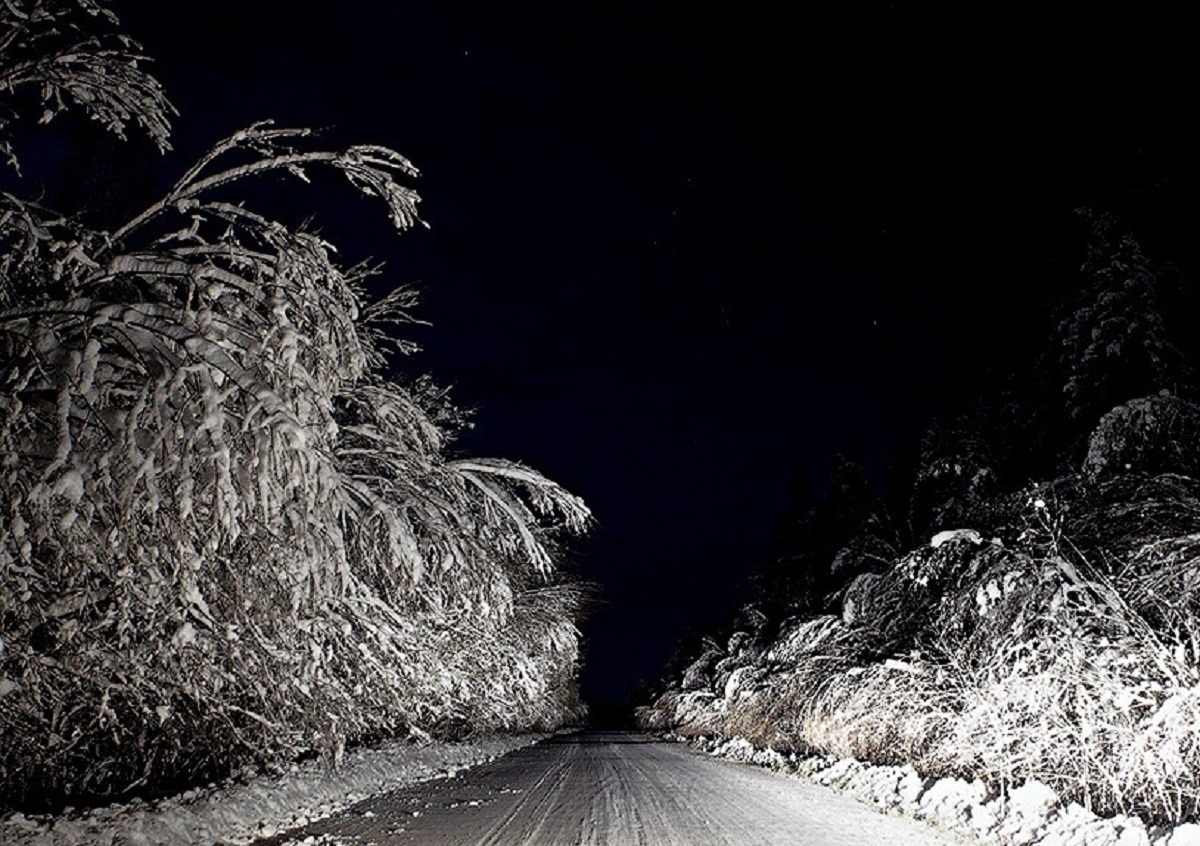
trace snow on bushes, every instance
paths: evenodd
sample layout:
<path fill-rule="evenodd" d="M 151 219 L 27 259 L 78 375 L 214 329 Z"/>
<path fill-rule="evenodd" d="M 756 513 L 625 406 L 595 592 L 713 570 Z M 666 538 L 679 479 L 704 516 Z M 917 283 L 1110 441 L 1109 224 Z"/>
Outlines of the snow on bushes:
<path fill-rule="evenodd" d="M 860 576 L 845 594 L 843 614 L 786 621 L 763 652 L 716 659 L 742 681 L 731 691 L 714 677 L 706 689 L 669 682 L 664 693 L 639 712 L 643 725 L 691 736 L 741 737 L 781 752 L 816 753 L 892 765 L 909 764 L 927 776 L 981 779 L 997 787 L 1035 780 L 1097 812 L 1140 815 L 1154 823 L 1194 820 L 1200 813 L 1200 626 L 1200 484 L 1182 475 L 1144 476 L 1127 474 L 1094 481 L 1069 477 L 1007 500 L 1005 519 L 974 534 L 959 532 L 900 557 L 887 572 Z"/>
<path fill-rule="evenodd" d="M 1131 400 L 1106 413 L 1089 438 L 1087 454 L 1083 466 L 1084 474 L 1094 479 L 1132 470 L 1150 474 L 1172 472 L 1195 476 L 1200 475 L 1200 405 L 1164 394 Z"/>
<path fill-rule="evenodd" d="M 590 521 L 584 503 L 529 468 L 504 460 L 447 458 L 440 413 L 421 384 L 382 379 L 384 324 L 405 322 L 414 296 L 404 289 L 371 306 L 362 291 L 363 268 L 344 268 L 321 238 L 230 201 L 230 188 L 266 174 L 300 177 L 316 166 L 340 171 L 357 190 L 380 199 L 398 230 L 415 224 L 417 195 L 404 183 L 417 172 L 402 156 L 381 147 L 359 146 L 336 152 L 312 148 L 310 132 L 259 124 L 229 137 L 191 168 L 164 198 L 113 232 L 94 231 L 7 194 L 0 197 L 0 242 L 4 248 L 0 330 L 0 788 L 4 801 L 26 805 L 188 783 L 243 766 L 312 752 L 336 764 L 348 743 L 438 729 L 451 733 L 554 726 L 575 715 L 576 589 L 556 583 L 555 538 Z M 72 49 L 108 86 L 141 86 L 82 104 L 114 129 L 131 122 L 157 128 L 169 109 L 129 53 L 114 56 L 102 39 L 83 39 Z M 110 20 L 98 5 L 14 2 L 0 9 L 5 64 Z M 5 77 L 0 91 L 38 82 L 50 98 L 74 78 L 52 62 L 44 80 L 23 64 L 25 77 Z M 116 61 L 125 74 L 101 74 Z"/>

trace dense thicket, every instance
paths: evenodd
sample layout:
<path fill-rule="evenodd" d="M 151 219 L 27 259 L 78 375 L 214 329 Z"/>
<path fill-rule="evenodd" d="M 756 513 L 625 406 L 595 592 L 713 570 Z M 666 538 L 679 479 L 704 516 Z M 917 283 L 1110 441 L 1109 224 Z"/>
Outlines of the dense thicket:
<path fill-rule="evenodd" d="M 644 725 L 696 735 L 743 736 L 776 750 L 827 753 L 886 764 L 911 763 L 926 774 L 978 777 L 998 786 L 1036 778 L 1097 810 L 1138 813 L 1160 822 L 1200 817 L 1200 421 L 1187 334 L 1196 319 L 1196 301 L 1176 273 L 1162 270 L 1115 218 L 1089 211 L 1081 216 L 1088 241 L 1076 288 L 1035 367 L 992 393 L 980 393 L 926 433 L 910 476 L 896 480 L 900 492 L 879 501 L 864 493 L 848 499 L 844 468 L 825 499 L 805 508 L 782 535 L 782 551 L 766 569 L 759 616 L 748 615 L 700 643 L 639 713 Z"/>
<path fill-rule="evenodd" d="M 590 516 L 583 502 L 520 463 L 448 456 L 443 401 L 425 382 L 384 379 L 384 348 L 397 345 L 415 297 L 407 288 L 368 304 L 362 284 L 366 268 L 344 266 L 317 232 L 271 219 L 238 202 L 238 185 L 272 175 L 304 181 L 312 168 L 329 168 L 381 203 L 398 231 L 418 222 L 410 162 L 377 145 L 324 151 L 307 131 L 262 123 L 227 138 L 191 167 L 163 198 L 112 231 L 97 231 L 20 197 L 0 193 L 0 787 L 0 801 L 24 806 L 174 785 L 313 751 L 337 762 L 346 744 L 375 738 L 555 726 L 575 716 L 576 589 L 557 576 L 559 536 L 585 528 Z M 76 106 L 118 134 L 136 124 L 165 149 L 171 107 L 133 42 L 115 32 L 116 18 L 94 0 L 18 0 L 0 5 L 0 133 L 32 105 L 46 122 Z M 12 143 L 0 135 L 10 162 L 19 164 Z"/>

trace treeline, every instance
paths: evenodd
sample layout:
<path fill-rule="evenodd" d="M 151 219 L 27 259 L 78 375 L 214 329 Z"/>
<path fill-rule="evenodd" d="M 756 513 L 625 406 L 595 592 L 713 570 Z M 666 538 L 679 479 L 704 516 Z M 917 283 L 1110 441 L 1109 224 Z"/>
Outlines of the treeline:
<path fill-rule="evenodd" d="M 644 725 L 694 734 L 741 736 L 782 751 L 829 753 L 883 763 L 914 763 L 924 774 L 978 777 L 996 786 L 1036 778 L 1093 808 L 1175 821 L 1196 817 L 1200 767 L 1200 410 L 1197 400 L 1199 294 L 1178 270 L 1147 255 L 1132 232 L 1115 216 L 1088 209 L 1079 214 L 1085 248 L 1071 294 L 1056 305 L 1047 341 L 1034 345 L 1023 368 L 978 383 L 954 413 L 932 424 L 906 464 L 896 466 L 888 491 L 877 496 L 863 467 L 841 460 L 824 495 L 808 503 L 799 498 L 779 534 L 775 554 L 756 575 L 756 602 L 682 649 L 671 672 L 639 715 Z"/>
<path fill-rule="evenodd" d="M 0 192 L 0 796 L 0 805 L 29 809 L 174 788 L 308 754 L 336 763 L 347 745 L 393 737 L 459 737 L 475 732 L 553 728 L 580 715 L 575 683 L 579 590 L 559 573 L 562 542 L 591 521 L 585 503 L 528 467 L 508 461 L 455 456 L 448 446 L 462 415 L 428 379 L 385 378 L 386 351 L 412 352 L 402 333 L 416 297 L 403 288 L 374 303 L 365 296 L 366 266 L 345 266 L 317 232 L 260 214 L 238 200 L 239 185 L 266 178 L 307 182 L 311 170 L 329 169 L 381 204 L 398 231 L 419 223 L 412 164 L 386 147 L 323 150 L 308 131 L 263 123 L 228 137 L 188 170 L 162 199 L 111 231 L 92 230 L 71 214 Z M 0 144 L 13 168 L 20 164 L 10 131 L 23 114 L 47 121 L 79 109 L 119 135 L 137 127 L 165 151 L 173 107 L 110 11 L 94 0 L 18 0 L 0 7 Z"/>

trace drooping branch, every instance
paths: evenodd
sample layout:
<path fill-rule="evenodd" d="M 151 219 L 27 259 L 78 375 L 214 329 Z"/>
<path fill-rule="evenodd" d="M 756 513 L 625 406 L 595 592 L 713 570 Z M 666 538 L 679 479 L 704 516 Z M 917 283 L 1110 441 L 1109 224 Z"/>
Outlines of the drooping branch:
<path fill-rule="evenodd" d="M 81 109 L 122 139 L 131 123 L 141 127 L 161 151 L 169 149 L 170 119 L 176 112 L 157 79 L 139 65 L 148 61 L 137 42 L 119 33 L 92 34 L 98 21 L 115 27 L 118 18 L 103 4 L 87 0 L 9 0 L 0 6 L 0 94 L 9 94 L 23 88 L 38 88 L 43 111 L 39 122 L 46 123 L 73 106 Z M 0 111 L 0 144 L 14 168 L 20 165 L 3 132 L 11 118 L 11 110 Z"/>
<path fill-rule="evenodd" d="M 383 348 L 415 349 L 393 325 L 414 323 L 415 292 L 405 287 L 369 306 L 362 281 L 373 266 L 341 266 L 335 247 L 307 228 L 274 219 L 237 203 L 236 190 L 248 179 L 277 174 L 307 181 L 310 168 L 338 169 L 359 192 L 382 199 L 397 230 L 420 223 L 408 159 L 380 145 L 319 150 L 311 131 L 259 124 L 228 137 L 199 160 L 163 198 L 110 234 L 14 197 L 0 194 L 0 536 L 0 614 L 22 634 L 3 645 L 22 682 L 0 710 L 0 767 L 24 782 L 98 795 L 170 773 L 176 753 L 189 773 L 285 756 L 436 724 L 452 713 L 485 730 L 555 724 L 571 714 L 576 639 L 570 616 L 578 597 L 557 585 L 558 537 L 589 522 L 586 505 L 527 467 L 500 461 L 447 461 L 445 445 L 468 420 L 432 382 L 385 379 Z M 78 104 L 117 133 L 139 123 L 164 147 L 170 108 L 130 40 L 93 34 L 89 22 L 116 22 L 98 0 L 0 0 L 0 95 L 42 79 L 47 120 Z M 54 665 L 39 661 L 29 633 L 55 612 L 61 596 L 102 596 L 104 607 L 71 620 L 77 634 L 57 645 Z M 74 738 L 70 755 L 41 741 L 65 733 Z M 95 784 L 70 783 L 70 772 L 102 772 Z M 51 723 L 45 701 L 67 704 L 61 722 Z"/>
<path fill-rule="evenodd" d="M 415 191 L 397 182 L 397 175 L 413 177 L 419 173 L 403 156 L 387 148 L 369 145 L 352 146 L 341 152 L 319 151 L 301 151 L 281 142 L 311 137 L 311 129 L 272 129 L 272 122 L 259 123 L 238 132 L 218 144 L 204 157 L 162 198 L 113 233 L 112 241 L 117 244 L 170 208 L 186 211 L 205 193 L 241 180 L 269 172 L 282 172 L 307 180 L 304 167 L 314 165 L 329 165 L 343 172 L 352 184 L 365 194 L 381 198 L 386 203 L 392 223 L 400 232 L 420 221 L 416 209 L 419 198 Z M 261 157 L 255 160 L 235 165 L 209 175 L 203 175 L 214 162 L 236 150 L 248 150 Z"/>

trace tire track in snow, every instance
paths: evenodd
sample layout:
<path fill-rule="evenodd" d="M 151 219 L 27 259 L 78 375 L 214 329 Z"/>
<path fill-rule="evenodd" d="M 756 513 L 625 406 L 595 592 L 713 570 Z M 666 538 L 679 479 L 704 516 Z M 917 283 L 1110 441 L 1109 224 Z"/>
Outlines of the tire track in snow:
<path fill-rule="evenodd" d="M 502 846 L 513 842 L 513 829 L 543 820 L 562 794 L 563 786 L 572 765 L 571 759 L 573 750 L 569 747 L 561 747 L 558 751 L 558 759 L 551 763 L 545 774 L 537 778 L 533 785 L 524 791 L 521 799 L 479 839 L 480 846 Z M 524 831 L 522 842 L 528 841 L 530 832 Z"/>
<path fill-rule="evenodd" d="M 884 816 L 844 795 L 813 784 L 751 766 L 711 758 L 679 745 L 653 741 L 641 735 L 624 733 L 582 733 L 545 741 L 448 779 L 416 785 L 368 800 L 340 815 L 277 838 L 261 842 L 261 846 L 298 843 L 311 836 L 315 843 L 366 846 L 645 846 L 777 846 L 859 846 L 883 842 L 891 846 L 943 846 L 954 841 L 917 821 Z"/>

